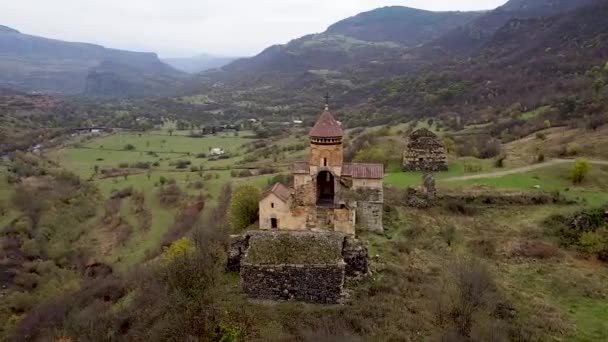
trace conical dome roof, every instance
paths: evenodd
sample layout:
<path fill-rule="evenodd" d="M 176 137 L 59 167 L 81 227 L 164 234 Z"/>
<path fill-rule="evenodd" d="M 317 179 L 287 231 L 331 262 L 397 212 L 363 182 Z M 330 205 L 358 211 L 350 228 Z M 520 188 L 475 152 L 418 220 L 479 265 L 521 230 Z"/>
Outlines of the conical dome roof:
<path fill-rule="evenodd" d="M 309 133 L 309 137 L 322 138 L 336 138 L 343 137 L 344 132 L 339 123 L 338 123 L 330 112 L 327 105 L 325 109 L 320 116 L 316 123 Z"/>

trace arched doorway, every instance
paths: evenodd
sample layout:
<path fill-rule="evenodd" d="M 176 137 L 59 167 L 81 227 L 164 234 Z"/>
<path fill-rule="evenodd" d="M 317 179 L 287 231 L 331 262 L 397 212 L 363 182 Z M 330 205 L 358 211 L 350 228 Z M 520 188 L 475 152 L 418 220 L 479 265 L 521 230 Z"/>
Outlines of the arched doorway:
<path fill-rule="evenodd" d="M 334 203 L 334 198 L 335 194 L 334 189 L 334 176 L 328 171 L 321 171 L 317 176 L 317 194 L 318 198 L 316 203 L 321 206 L 332 206 Z"/>

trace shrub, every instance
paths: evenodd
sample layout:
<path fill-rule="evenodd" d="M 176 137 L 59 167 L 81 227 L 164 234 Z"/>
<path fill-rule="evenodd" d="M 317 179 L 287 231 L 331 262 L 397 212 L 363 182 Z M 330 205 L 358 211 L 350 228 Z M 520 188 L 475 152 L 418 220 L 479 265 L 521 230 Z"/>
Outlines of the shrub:
<path fill-rule="evenodd" d="M 482 239 L 478 240 L 470 241 L 469 246 L 472 251 L 476 256 L 488 258 L 493 258 L 496 253 L 496 241 L 489 239 Z"/>
<path fill-rule="evenodd" d="M 447 287 L 444 294 L 437 297 L 438 302 L 436 315 L 440 325 L 445 326 L 447 334 L 453 339 L 444 336 L 444 340 L 469 340 L 476 325 L 480 325 L 479 317 L 489 317 L 493 309 L 493 303 L 496 287 L 492 276 L 486 267 L 476 259 L 460 259 L 450 264 L 446 271 L 447 277 L 446 281 Z"/>
<path fill-rule="evenodd" d="M 581 184 L 587 175 L 589 170 L 589 164 L 587 161 L 583 160 L 577 160 L 571 172 L 571 178 L 574 184 Z"/>
<path fill-rule="evenodd" d="M 123 149 L 126 151 L 133 151 L 137 148 L 135 146 L 131 144 L 128 144 L 123 147 Z"/>
<path fill-rule="evenodd" d="M 452 246 L 452 243 L 456 240 L 457 234 L 455 226 L 451 225 L 449 225 L 442 228 L 439 233 L 440 237 L 445 241 L 448 246 Z"/>
<path fill-rule="evenodd" d="M 545 133 L 541 132 L 537 132 L 535 136 L 536 136 L 536 138 L 543 141 L 547 138 Z"/>
<path fill-rule="evenodd" d="M 199 190 L 204 188 L 204 183 L 201 181 L 194 181 L 196 182 L 192 183 L 192 188 Z"/>
<path fill-rule="evenodd" d="M 511 251 L 511 256 L 517 256 L 531 258 L 544 259 L 548 259 L 560 256 L 562 254 L 559 248 L 545 242 L 536 240 L 532 240 L 530 241 L 524 241 L 519 243 L 515 245 Z"/>
<path fill-rule="evenodd" d="M 159 191 L 159 198 L 162 205 L 169 206 L 174 206 L 178 205 L 180 201 L 182 196 L 182 192 L 180 188 L 175 184 L 170 184 L 162 187 Z"/>
<path fill-rule="evenodd" d="M 536 161 L 538 163 L 543 163 L 545 160 L 545 155 L 543 153 L 539 153 L 537 156 Z"/>
<path fill-rule="evenodd" d="M 235 189 L 230 202 L 229 211 L 229 217 L 232 228 L 236 233 L 242 231 L 258 220 L 258 204 L 260 193 L 256 187 L 249 185 L 242 185 Z"/>
<path fill-rule="evenodd" d="M 473 215 L 477 213 L 477 208 L 474 207 L 470 205 L 463 200 L 455 199 L 449 199 L 445 205 L 445 208 L 450 212 L 456 214 L 465 215 L 469 215 L 467 216 Z"/>
<path fill-rule="evenodd" d="M 495 167 L 499 168 L 503 168 L 505 166 L 504 163 L 507 158 L 507 155 L 505 154 L 501 154 L 503 155 L 498 156 L 496 160 L 495 161 Z"/>
<path fill-rule="evenodd" d="M 5 200 L 0 200 L 0 217 L 3 217 L 7 215 L 8 211 L 8 205 Z"/>
<path fill-rule="evenodd" d="M 464 166 L 464 172 L 467 173 L 476 173 L 482 171 L 482 165 L 478 163 L 465 163 Z"/>
<path fill-rule="evenodd" d="M 137 162 L 131 165 L 132 168 L 141 169 L 150 169 L 151 167 L 151 163 L 149 162 Z"/>
<path fill-rule="evenodd" d="M 121 162 L 123 163 L 119 163 L 118 167 L 122 169 L 126 169 L 129 168 L 129 164 L 125 162 Z"/>
<path fill-rule="evenodd" d="M 113 191 L 110 198 L 113 199 L 121 199 L 126 198 L 132 196 L 133 192 L 133 188 L 131 187 L 127 187 L 125 188 L 117 191 Z"/>
<path fill-rule="evenodd" d="M 581 150 L 582 150 L 580 145 L 575 143 L 570 143 L 572 144 L 568 144 L 565 149 L 565 156 L 575 156 L 580 154 Z"/>
<path fill-rule="evenodd" d="M 172 163 L 169 165 L 177 167 L 175 168 L 177 169 L 186 169 L 191 165 L 191 161 L 189 160 L 179 160 L 177 161 Z"/>

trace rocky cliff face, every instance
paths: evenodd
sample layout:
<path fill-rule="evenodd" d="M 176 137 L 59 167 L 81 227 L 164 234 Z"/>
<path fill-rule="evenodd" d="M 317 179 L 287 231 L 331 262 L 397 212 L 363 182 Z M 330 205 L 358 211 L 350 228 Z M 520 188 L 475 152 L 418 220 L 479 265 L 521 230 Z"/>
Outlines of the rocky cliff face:
<path fill-rule="evenodd" d="M 119 79 L 132 86 L 119 88 L 115 93 L 124 96 L 134 95 L 159 94 L 161 89 L 160 84 L 150 87 L 150 82 L 165 83 L 163 87 L 169 89 L 173 84 L 169 81 L 174 81 L 182 77 L 182 73 L 161 62 L 155 53 L 143 53 L 111 49 L 92 44 L 67 42 L 24 34 L 5 26 L 0 26 L 0 76 L 0 86 L 30 92 L 40 92 L 54 94 L 82 94 L 87 87 L 89 95 L 105 95 L 109 92 L 96 93 L 97 87 L 87 85 L 87 76 L 93 71 L 114 72 L 113 78 Z M 99 87 L 102 91 L 106 87 Z"/>

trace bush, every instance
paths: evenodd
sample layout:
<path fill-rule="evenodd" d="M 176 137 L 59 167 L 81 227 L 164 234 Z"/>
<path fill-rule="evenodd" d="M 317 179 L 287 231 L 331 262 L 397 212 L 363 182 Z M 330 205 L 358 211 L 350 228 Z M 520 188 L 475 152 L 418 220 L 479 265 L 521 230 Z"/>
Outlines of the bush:
<path fill-rule="evenodd" d="M 121 163 L 120 164 L 119 162 L 118 167 L 122 169 L 126 169 L 129 168 L 129 163 L 123 162 Z"/>
<path fill-rule="evenodd" d="M 123 149 L 126 151 L 132 151 L 136 150 L 136 147 L 135 146 L 131 144 L 128 144 L 123 147 Z"/>
<path fill-rule="evenodd" d="M 137 162 L 133 164 L 132 163 L 131 167 L 137 169 L 150 169 L 151 167 L 151 163 L 149 162 Z"/>
<path fill-rule="evenodd" d="M 545 133 L 541 132 L 537 132 L 535 136 L 536 136 L 536 138 L 543 141 L 547 138 Z"/>
<path fill-rule="evenodd" d="M 587 161 L 583 160 L 577 160 L 572 170 L 571 174 L 571 178 L 574 184 L 581 184 L 587 175 L 589 170 L 589 164 Z"/>
<path fill-rule="evenodd" d="M 560 244 L 565 247 L 573 247 L 586 254 L 598 256 L 600 260 L 604 259 L 608 251 L 608 219 L 603 208 L 590 210 L 577 213 L 570 216 L 554 215 L 545 220 L 544 224 L 547 228 L 548 233 L 559 238 Z"/>
<path fill-rule="evenodd" d="M 495 161 L 495 167 L 499 168 L 503 168 L 505 166 L 504 163 L 507 158 L 507 155 L 505 154 L 501 154 Z"/>
<path fill-rule="evenodd" d="M 133 192 L 133 188 L 131 187 L 127 187 L 125 188 L 117 191 L 113 191 L 110 197 L 112 199 L 121 199 L 126 198 L 132 196 Z"/>
<path fill-rule="evenodd" d="M 532 240 L 530 241 L 525 241 L 521 242 L 514 246 L 511 252 L 511 256 L 517 256 L 531 258 L 544 259 L 548 259 L 560 256 L 562 254 L 559 248 L 545 242 L 536 240 Z"/>
<path fill-rule="evenodd" d="M 461 341 L 470 339 L 475 327 L 486 322 L 480 321 L 480 317 L 490 317 L 494 307 L 493 303 L 496 291 L 496 287 L 492 276 L 486 267 L 476 259 L 459 259 L 451 264 L 446 271 L 447 277 L 446 281 L 447 287 L 443 293 L 437 296 L 438 302 L 436 316 L 440 325 L 445 327 L 446 335 L 443 340 Z"/>
<path fill-rule="evenodd" d="M 538 163 L 543 163 L 545 160 L 545 155 L 543 153 L 539 153 L 537 156 L 536 161 Z"/>
<path fill-rule="evenodd" d="M 159 198 L 162 205 L 169 206 L 177 206 L 180 201 L 182 196 L 182 192 L 180 188 L 175 184 L 170 184 L 162 187 L 159 191 Z"/>
<path fill-rule="evenodd" d="M 178 161 L 170 163 L 171 166 L 175 166 L 177 170 L 178 169 L 187 169 L 193 163 L 189 160 L 178 160 Z"/>
<path fill-rule="evenodd" d="M 229 211 L 229 218 L 233 231 L 237 232 L 241 232 L 252 224 L 258 220 L 258 205 L 260 193 L 256 187 L 249 185 L 242 185 L 235 189 L 230 202 Z"/>
<path fill-rule="evenodd" d="M 450 212 L 456 214 L 471 216 L 477 213 L 477 208 L 474 207 L 470 205 L 463 200 L 453 199 L 449 199 L 445 205 L 445 208 Z"/>

